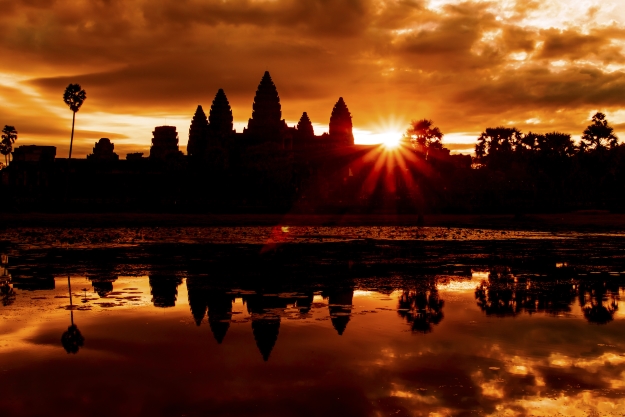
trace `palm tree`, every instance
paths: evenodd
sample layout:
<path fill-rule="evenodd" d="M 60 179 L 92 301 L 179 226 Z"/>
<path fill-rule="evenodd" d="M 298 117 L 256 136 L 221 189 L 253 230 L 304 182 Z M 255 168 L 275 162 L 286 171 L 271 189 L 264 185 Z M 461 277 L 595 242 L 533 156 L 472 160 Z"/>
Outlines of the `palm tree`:
<path fill-rule="evenodd" d="M 71 159 L 73 140 L 74 133 L 75 115 L 78 111 L 86 98 L 86 93 L 79 84 L 69 84 L 65 90 L 63 97 L 64 102 L 66 103 L 73 112 L 72 130 L 71 135 L 69 154 L 69 159 Z"/>
<path fill-rule="evenodd" d="M 442 146 L 441 141 L 444 134 L 440 130 L 438 127 L 433 127 L 433 120 L 423 119 L 421 120 L 413 120 L 405 134 L 405 138 L 412 146 L 415 151 L 427 156 L 427 150 L 431 148 L 441 148 Z"/>
<path fill-rule="evenodd" d="M 0 153 L 5 156 L 5 163 L 7 166 L 10 161 L 10 155 L 12 151 L 14 142 L 17 140 L 17 132 L 14 126 L 5 125 L 2 131 L 0 142 Z"/>

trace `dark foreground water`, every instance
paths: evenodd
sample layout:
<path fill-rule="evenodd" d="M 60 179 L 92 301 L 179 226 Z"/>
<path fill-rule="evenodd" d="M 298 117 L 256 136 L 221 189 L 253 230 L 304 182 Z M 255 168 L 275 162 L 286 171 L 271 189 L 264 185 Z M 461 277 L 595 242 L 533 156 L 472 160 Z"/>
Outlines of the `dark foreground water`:
<path fill-rule="evenodd" d="M 567 415 L 592 416 L 625 414 L 625 308 L 621 299 L 625 285 L 625 236 L 617 233 L 583 234 L 428 228 L 279 228 L 94 229 L 25 229 L 5 231 L 0 247 L 8 267 L 0 275 L 0 416 L 358 416 Z"/>

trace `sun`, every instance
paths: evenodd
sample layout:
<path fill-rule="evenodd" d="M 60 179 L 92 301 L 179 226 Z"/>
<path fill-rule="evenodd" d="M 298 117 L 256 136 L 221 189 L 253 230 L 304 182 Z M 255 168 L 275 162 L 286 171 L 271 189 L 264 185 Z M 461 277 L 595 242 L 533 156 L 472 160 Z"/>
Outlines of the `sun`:
<path fill-rule="evenodd" d="M 378 134 L 380 141 L 386 148 L 395 148 L 400 145 L 403 134 L 402 132 L 394 131 L 381 132 L 383 133 Z"/>

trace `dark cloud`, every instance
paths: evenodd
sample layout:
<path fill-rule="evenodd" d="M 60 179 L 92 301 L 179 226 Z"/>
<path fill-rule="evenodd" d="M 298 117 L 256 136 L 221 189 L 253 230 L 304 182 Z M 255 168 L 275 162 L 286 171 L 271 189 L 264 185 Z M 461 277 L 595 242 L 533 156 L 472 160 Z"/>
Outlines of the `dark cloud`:
<path fill-rule="evenodd" d="M 615 62 L 625 62 L 625 56 L 621 53 L 622 47 L 614 45 L 612 40 L 606 33 L 600 32 L 589 34 L 583 34 L 576 30 L 564 30 L 550 29 L 542 32 L 541 37 L 544 43 L 538 58 L 577 60 L 593 56 L 606 63 Z"/>

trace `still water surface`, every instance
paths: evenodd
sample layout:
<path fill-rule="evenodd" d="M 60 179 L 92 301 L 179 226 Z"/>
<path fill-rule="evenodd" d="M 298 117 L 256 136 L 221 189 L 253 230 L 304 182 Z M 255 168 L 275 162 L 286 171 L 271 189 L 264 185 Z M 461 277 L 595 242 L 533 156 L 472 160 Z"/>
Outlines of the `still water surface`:
<path fill-rule="evenodd" d="M 281 228 L 207 229 L 76 231 L 73 241 L 60 241 L 61 231 L 45 229 L 12 231 L 0 246 L 7 258 L 0 287 L 0 387 L 3 416 L 176 416 L 235 415 L 284 416 L 559 415 L 625 415 L 625 270 L 623 237 L 617 234 L 586 235 L 509 232 L 422 229 L 377 237 L 372 227 L 366 236 L 320 242 L 310 231 L 287 237 L 293 230 Z M 193 242 L 145 238 L 153 234 L 195 236 Z M 144 236 L 131 241 L 115 242 L 106 236 Z M 326 230 L 322 236 L 346 236 L 336 230 Z M 484 238 L 449 239 L 463 233 Z"/>

